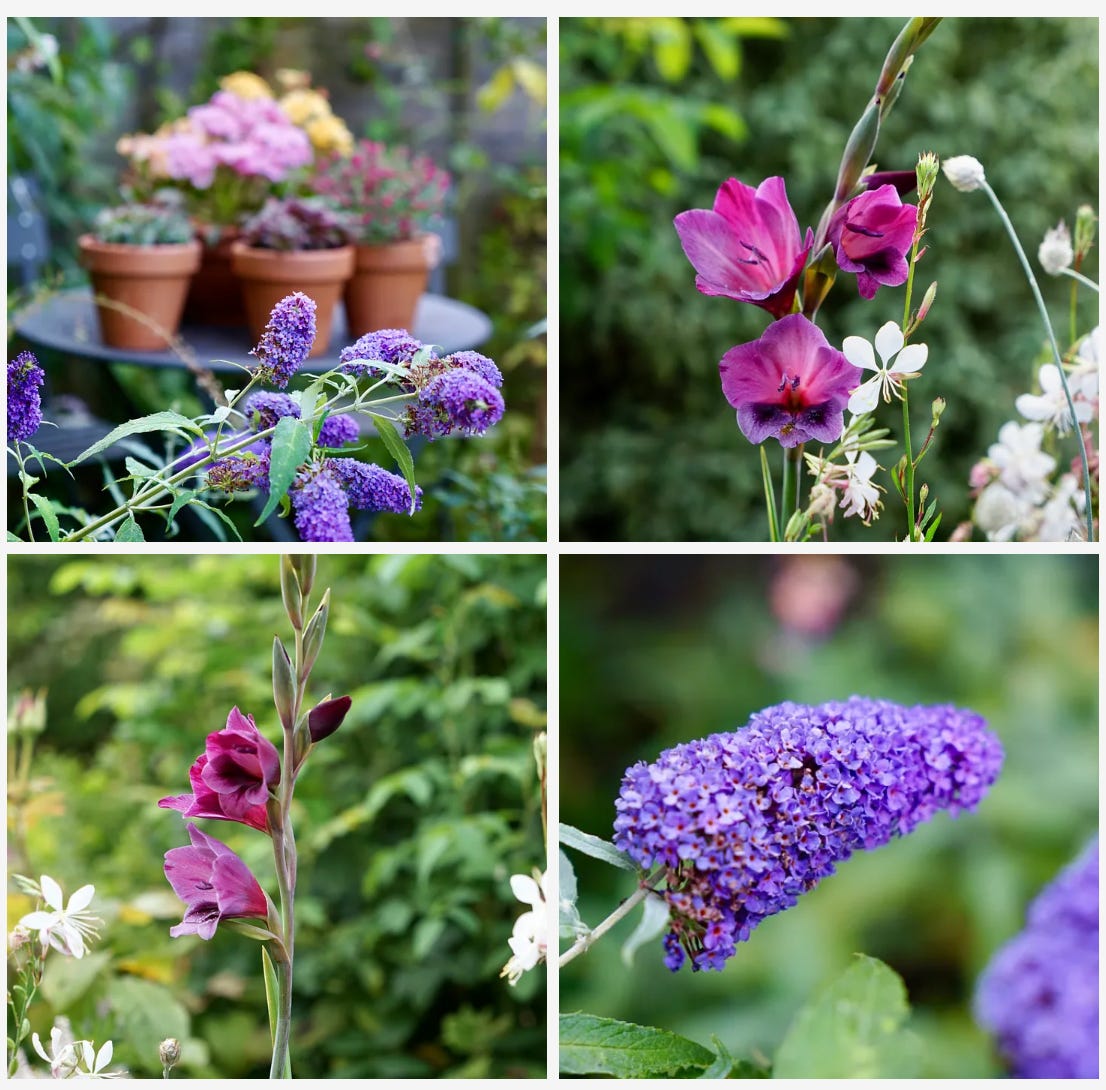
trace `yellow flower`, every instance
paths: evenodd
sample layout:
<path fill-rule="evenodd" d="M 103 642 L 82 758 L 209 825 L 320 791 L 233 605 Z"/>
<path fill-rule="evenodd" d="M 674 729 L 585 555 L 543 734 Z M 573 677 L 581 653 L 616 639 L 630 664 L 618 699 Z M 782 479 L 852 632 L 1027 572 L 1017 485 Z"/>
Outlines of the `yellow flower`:
<path fill-rule="evenodd" d="M 353 138 L 344 121 L 332 114 L 308 121 L 304 128 L 313 146 L 317 151 L 324 152 L 336 151 L 342 155 L 349 155 L 353 149 Z"/>
<path fill-rule="evenodd" d="M 329 103 L 325 97 L 317 91 L 309 89 L 297 89 L 287 93 L 279 101 L 279 105 L 295 125 L 305 127 L 308 122 L 318 118 L 330 116 L 332 112 Z"/>
<path fill-rule="evenodd" d="M 287 92 L 292 90 L 309 88 L 311 83 L 311 75 L 307 71 L 288 68 L 282 68 L 277 70 L 275 77 L 276 81 L 283 91 Z"/>
<path fill-rule="evenodd" d="M 268 83 L 263 79 L 254 73 L 240 70 L 223 77 L 220 81 L 220 88 L 245 100 L 264 99 L 272 99 L 274 95 Z"/>

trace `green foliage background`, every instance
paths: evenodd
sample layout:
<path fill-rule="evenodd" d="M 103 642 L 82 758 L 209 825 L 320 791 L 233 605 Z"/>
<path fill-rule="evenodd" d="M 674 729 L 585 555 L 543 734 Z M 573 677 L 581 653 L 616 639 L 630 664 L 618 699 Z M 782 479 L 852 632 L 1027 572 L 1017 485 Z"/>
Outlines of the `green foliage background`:
<path fill-rule="evenodd" d="M 904 977 L 926 1077 L 995 1077 L 1002 1067 L 969 1011 L 975 980 L 998 947 L 1022 929 L 1027 903 L 1092 837 L 1098 825 L 1098 557 L 1084 556 L 789 557 L 565 557 L 561 571 L 560 818 L 586 832 L 610 838 L 619 783 L 625 768 L 681 741 L 739 728 L 755 710 L 786 700 L 816 703 L 858 694 L 910 703 L 955 703 L 983 714 L 1006 749 L 1003 772 L 978 811 L 952 819 L 944 813 L 892 844 L 854 856 L 792 908 L 761 924 L 721 973 L 667 972 L 659 939 L 639 951 L 631 969 L 620 963 L 619 947 L 637 924 L 637 912 L 560 972 L 560 1008 L 664 1028 L 711 1048 L 714 1034 L 736 1059 L 770 1059 L 800 1008 L 850 966 L 854 952 L 879 958 Z M 633 877 L 570 850 L 579 883 L 581 916 L 593 928 L 632 891 Z M 844 617 L 825 638 L 804 637 L 780 618 L 826 614 L 824 602 L 850 586 Z"/>
<path fill-rule="evenodd" d="M 308 690 L 313 698 L 350 693 L 353 707 L 341 729 L 314 752 L 299 780 L 293 814 L 300 854 L 293 1057 L 297 1077 L 538 1077 L 545 1073 L 544 972 L 529 972 L 514 989 L 499 978 L 513 921 L 525 909 L 510 892 L 509 875 L 544 867 L 540 793 L 531 746 L 545 719 L 545 558 L 530 556 L 320 556 L 316 586 L 333 588 L 329 631 Z M 277 556 L 164 557 L 13 558 L 9 562 L 9 689 L 47 687 L 50 715 L 36 752 L 26 835 L 8 834 L 11 869 L 57 877 L 67 893 L 88 881 L 97 886 L 93 909 L 109 921 L 103 937 L 82 963 L 51 956 L 35 1029 L 48 1033 L 50 1009 L 71 1015 L 76 1033 L 115 1040 L 117 1058 L 136 1075 L 158 1075 L 157 1043 L 168 1034 L 186 1040 L 182 1074 L 192 1077 L 265 1077 L 269 1037 L 257 945 L 222 931 L 210 942 L 167 935 L 183 910 L 162 876 L 162 855 L 187 840 L 180 816 L 157 807 L 158 798 L 188 790 L 188 766 L 234 705 L 254 715 L 262 731 L 277 737 L 270 668 L 273 633 L 291 633 L 281 605 Z M 237 850 L 273 893 L 271 847 L 263 835 L 225 821 L 203 825 Z M 8 902 L 14 918 L 30 909 L 16 894 Z"/>
<path fill-rule="evenodd" d="M 717 363 L 727 348 L 760 336 L 768 317 L 758 308 L 699 294 L 671 221 L 682 209 L 710 207 L 719 184 L 732 175 L 751 185 L 781 174 L 801 225 L 815 226 L 830 195 L 847 135 L 869 99 L 900 19 L 589 19 L 560 23 L 561 149 L 562 537 L 575 540 L 745 540 L 766 538 L 758 453 L 740 434 L 719 386 Z M 975 155 L 1008 211 L 1033 262 L 1045 229 L 1063 218 L 1071 226 L 1077 205 L 1098 202 L 1098 28 L 1095 19 L 945 19 L 920 49 L 875 152 L 881 169 L 912 169 L 920 152 Z M 1045 338 L 1016 257 L 984 195 L 957 193 L 941 178 L 935 194 L 914 299 L 935 279 L 938 298 L 918 338 L 930 345 L 929 364 L 912 388 L 916 430 L 923 429 L 933 396 L 949 401 L 934 449 L 920 472 L 945 512 L 941 538 L 968 516 L 967 473 L 1013 413 L 1015 395 L 1032 389 Z M 870 338 L 886 320 L 901 320 L 905 288 L 881 289 L 872 304 L 859 299 L 853 278 L 842 274 L 818 317 L 832 344 L 851 334 Z M 886 513 L 874 532 L 838 518 L 832 531 L 836 539 L 904 536 L 903 508 L 890 488 Z M 1045 276 L 1042 287 L 1061 341 L 1067 344 L 1069 287 Z M 1081 333 L 1095 324 L 1097 302 L 1084 293 L 1079 319 Z M 885 406 L 886 424 L 901 433 L 901 411 Z M 1083 270 L 1097 280 L 1097 250 Z M 770 443 L 778 486 L 778 447 Z"/>

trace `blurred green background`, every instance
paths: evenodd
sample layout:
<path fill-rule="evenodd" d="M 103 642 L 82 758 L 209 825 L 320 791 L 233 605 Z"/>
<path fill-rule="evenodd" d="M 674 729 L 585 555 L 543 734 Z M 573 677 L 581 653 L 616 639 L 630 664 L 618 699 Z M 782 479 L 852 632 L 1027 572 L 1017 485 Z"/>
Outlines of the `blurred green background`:
<path fill-rule="evenodd" d="M 541 797 L 531 744 L 545 722 L 545 557 L 528 556 L 322 556 L 314 596 L 332 587 L 327 640 L 308 685 L 311 698 L 350 693 L 353 707 L 341 729 L 313 752 L 297 785 L 293 816 L 300 850 L 292 1058 L 297 1077 L 540 1077 L 546 1072 L 544 968 L 524 975 L 515 989 L 499 978 L 514 920 L 526 908 L 512 896 L 508 877 L 544 866 Z M 269 1044 L 259 950 L 254 942 L 220 930 L 212 941 L 168 936 L 184 910 L 162 875 L 163 853 L 188 841 L 181 816 L 156 806 L 158 798 L 188 790 L 188 767 L 234 704 L 276 738 L 271 672 L 272 634 L 291 635 L 280 597 L 277 556 L 11 558 L 8 565 L 9 690 L 47 688 L 49 720 L 35 752 L 29 803 L 18 807 L 18 785 L 9 790 L 9 869 L 58 879 L 67 895 L 87 881 L 97 886 L 92 910 L 108 920 L 103 936 L 81 962 L 51 954 L 33 1028 L 47 1036 L 52 1013 L 68 1013 L 78 1036 L 115 1040 L 115 1057 L 137 1076 L 158 1076 L 157 1045 L 167 1035 L 184 1039 L 183 1077 L 265 1077 Z M 270 841 L 229 821 L 199 824 L 230 845 L 275 894 Z M 9 893 L 9 921 L 30 910 L 27 898 Z"/>
<path fill-rule="evenodd" d="M 1001 776 L 976 812 L 953 819 L 944 813 L 890 845 L 855 855 L 794 907 L 763 922 L 721 973 L 667 972 L 659 939 L 640 950 L 631 970 L 620 964 L 619 947 L 638 921 L 636 914 L 560 972 L 560 1008 L 666 1028 L 709 1046 L 715 1034 L 735 1057 L 771 1057 L 798 1009 L 850 965 L 854 951 L 882 959 L 905 979 L 929 1077 L 992 1077 L 1001 1073 L 987 1036 L 973 1024 L 969 1008 L 975 980 L 996 949 L 1023 927 L 1026 904 L 1084 845 L 1098 825 L 1098 562 L 1095 556 L 804 557 L 565 557 L 561 565 L 560 820 L 609 839 L 623 770 L 680 742 L 743 726 L 752 712 L 784 700 L 818 703 L 857 694 L 909 703 L 952 703 L 981 712 L 1002 741 L 1006 756 Z M 593 928 L 633 890 L 633 877 L 569 850 L 579 880 L 581 916 Z"/>
<path fill-rule="evenodd" d="M 845 141 L 870 97 L 887 50 L 904 23 L 899 19 L 586 19 L 560 22 L 560 248 L 562 537 L 573 540 L 745 540 L 766 538 L 759 454 L 742 436 L 720 388 L 717 363 L 730 347 L 759 337 L 769 320 L 760 308 L 698 294 L 671 220 L 684 209 L 711 207 L 717 188 L 730 175 L 750 185 L 781 174 L 801 226 L 815 226 L 831 194 Z M 975 155 L 1009 212 L 1033 264 L 1044 230 L 1099 199 L 1098 26 L 1094 19 L 953 19 L 945 19 L 920 49 L 875 152 L 880 169 L 912 169 L 921 151 Z M 914 300 L 936 279 L 938 298 L 917 338 L 930 345 L 929 363 L 911 398 L 916 432 L 923 438 L 931 401 L 940 394 L 949 402 L 935 445 L 919 473 L 946 514 L 938 536 L 944 539 L 969 513 L 967 474 L 1014 412 L 1016 393 L 1032 390 L 1045 343 L 1028 285 L 986 196 L 957 193 L 941 178 L 935 191 Z M 870 340 L 882 323 L 902 319 L 904 288 L 882 288 L 870 304 L 859 298 L 853 277 L 842 274 L 818 316 L 831 344 L 855 334 Z M 903 537 L 906 516 L 887 479 L 886 512 L 871 532 L 839 514 L 831 531 L 835 539 Z M 1043 291 L 1063 348 L 1067 345 L 1070 285 L 1044 276 Z M 1098 301 L 1084 291 L 1079 305 L 1080 333 L 1095 325 Z M 882 407 L 876 419 L 902 432 L 898 405 Z M 1082 270 L 1097 281 L 1097 249 Z M 779 448 L 769 443 L 779 488 Z"/>

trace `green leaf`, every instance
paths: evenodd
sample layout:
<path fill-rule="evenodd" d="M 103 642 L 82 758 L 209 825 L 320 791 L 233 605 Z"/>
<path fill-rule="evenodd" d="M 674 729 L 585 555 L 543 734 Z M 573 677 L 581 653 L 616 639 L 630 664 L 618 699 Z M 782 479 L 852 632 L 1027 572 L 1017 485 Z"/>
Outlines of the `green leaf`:
<path fill-rule="evenodd" d="M 741 64 L 741 54 L 740 45 L 734 34 L 716 20 L 710 19 L 701 19 L 696 21 L 695 30 L 699 43 L 711 66 L 722 81 L 730 82 L 738 76 Z"/>
<path fill-rule="evenodd" d="M 43 519 L 52 542 L 58 542 L 60 535 L 60 528 L 58 518 L 51 501 L 40 495 L 32 492 L 29 497 Z"/>
<path fill-rule="evenodd" d="M 96 951 L 78 959 L 63 957 L 53 959 L 48 971 L 44 974 L 41 991 L 43 997 L 54 1010 L 67 1010 L 79 1001 L 91 987 L 101 979 L 111 961 L 111 955 L 104 951 Z"/>
<path fill-rule="evenodd" d="M 799 1012 L 778 1049 L 773 1067 L 773 1078 L 852 1078 L 915 1077 L 918 1065 L 917 1039 L 902 1027 L 910 1014 L 905 987 L 900 977 L 879 960 L 859 954 L 852 966 Z"/>
<path fill-rule="evenodd" d="M 308 457 L 311 447 L 311 431 L 303 420 L 288 416 L 281 418 L 276 427 L 272 440 L 270 459 L 270 492 L 266 504 L 254 525 L 259 526 L 265 521 L 287 493 L 295 478 L 296 472 Z"/>
<path fill-rule="evenodd" d="M 931 543 L 941 523 L 943 512 L 938 514 L 935 520 L 925 532 L 925 541 Z"/>
<path fill-rule="evenodd" d="M 593 835 L 585 833 L 566 823 L 560 823 L 558 835 L 561 843 L 618 868 L 637 873 L 641 870 L 630 857 L 616 848 L 609 842 Z"/>
<path fill-rule="evenodd" d="M 114 429 L 67 464 L 71 467 L 106 449 L 119 440 L 131 435 L 157 431 L 165 431 L 177 434 L 187 433 L 202 434 L 202 430 L 191 419 L 171 411 L 163 411 L 123 423 Z"/>
<path fill-rule="evenodd" d="M 622 1078 L 643 1078 L 673 1076 L 706 1069 L 716 1062 L 715 1054 L 695 1042 L 667 1031 L 577 1012 L 560 1015 L 560 1070 L 562 1074 L 599 1074 Z"/>
<path fill-rule="evenodd" d="M 702 122 L 735 142 L 745 139 L 748 133 L 748 128 L 743 118 L 730 108 L 720 103 L 708 103 L 703 106 L 700 114 Z"/>
<path fill-rule="evenodd" d="M 650 20 L 654 49 L 654 58 L 658 71 L 664 80 L 671 83 L 677 83 L 685 77 L 691 64 L 692 56 L 692 44 L 689 30 L 683 18 L 656 18 Z"/>
<path fill-rule="evenodd" d="M 111 977 L 105 988 L 105 999 L 109 1009 L 105 1017 L 110 1018 L 116 1032 L 116 1040 L 123 1040 L 140 1056 L 157 1056 L 160 1042 L 170 1036 L 182 1041 L 190 1037 L 190 1016 L 187 1010 L 169 989 L 159 984 L 133 977 Z"/>
<path fill-rule="evenodd" d="M 124 464 L 128 474 L 135 478 L 146 479 L 155 475 L 160 471 L 156 469 L 148 466 L 130 456 L 126 456 Z"/>
<path fill-rule="evenodd" d="M 656 939 L 668 929 L 669 909 L 667 902 L 658 895 L 649 893 L 644 900 L 641 919 L 634 931 L 621 947 L 621 958 L 626 967 L 631 969 L 635 954 L 640 947 Z"/>
<path fill-rule="evenodd" d="M 279 976 L 266 947 L 262 944 L 263 974 L 270 1029 L 271 1040 L 275 1043 L 277 1013 L 279 1009 Z M 290 1056 L 286 1056 L 283 1074 L 284 1078 L 291 1079 Z"/>
<path fill-rule="evenodd" d="M 400 436 L 392 421 L 385 417 L 372 413 L 368 413 L 386 447 L 398 464 L 409 487 L 412 500 L 412 512 L 413 514 L 416 489 L 414 473 L 414 463 L 412 455 Z"/>
<path fill-rule="evenodd" d="M 115 537 L 115 542 L 140 542 L 145 541 L 144 534 L 132 515 L 128 515 L 125 521 L 121 524 L 116 532 Z"/>

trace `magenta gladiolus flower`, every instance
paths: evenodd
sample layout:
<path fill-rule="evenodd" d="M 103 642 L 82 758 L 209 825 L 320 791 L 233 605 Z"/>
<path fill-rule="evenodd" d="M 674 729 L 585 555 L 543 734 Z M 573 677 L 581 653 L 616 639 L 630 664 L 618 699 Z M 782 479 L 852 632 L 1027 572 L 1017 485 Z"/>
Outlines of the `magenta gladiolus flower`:
<path fill-rule="evenodd" d="M 203 779 L 203 771 L 209 761 L 206 753 L 200 755 L 192 765 L 189 774 L 192 792 L 159 800 L 158 807 L 180 811 L 186 818 L 203 818 L 236 821 L 264 832 L 269 832 L 268 807 L 263 803 L 251 806 L 241 815 L 228 814 L 222 805 L 224 797 L 209 787 Z"/>
<path fill-rule="evenodd" d="M 696 287 L 702 294 L 727 297 L 761 306 L 778 319 L 791 312 L 798 280 L 813 242 L 813 233 L 808 227 L 805 243 L 795 214 L 788 202 L 782 177 L 771 177 L 755 189 L 731 177 L 718 189 L 713 210 L 692 209 L 681 213 L 673 220 L 685 253 L 696 270 Z"/>
<path fill-rule="evenodd" d="M 165 854 L 164 872 L 175 893 L 187 906 L 183 921 L 169 930 L 172 937 L 195 933 L 205 940 L 212 938 L 219 922 L 231 918 L 254 917 L 268 918 L 268 899 L 246 864 L 226 845 L 189 824 L 188 829 L 191 845 L 172 849 Z"/>
<path fill-rule="evenodd" d="M 222 730 L 209 734 L 206 741 L 206 763 L 200 771 L 200 778 L 205 786 L 219 796 L 219 805 L 223 813 L 233 820 L 242 820 L 256 807 L 266 805 L 271 787 L 280 781 L 280 756 L 275 746 L 260 734 L 251 716 L 243 715 L 236 706 L 229 714 L 226 727 Z"/>
<path fill-rule="evenodd" d="M 782 318 L 769 326 L 759 340 L 736 346 L 725 354 L 720 364 L 723 393 L 736 410 L 740 430 L 755 445 L 772 435 L 785 447 L 793 447 L 809 440 L 831 442 L 839 438 L 843 430 L 843 414 L 850 392 L 861 383 L 862 371 L 848 362 L 844 355 L 829 344 L 820 329 L 799 313 Z"/>
<path fill-rule="evenodd" d="M 867 300 L 873 298 L 880 285 L 897 286 L 907 281 L 909 269 L 906 257 L 912 246 L 917 217 L 917 207 L 903 204 L 893 183 L 863 193 L 847 203 L 834 214 L 828 230 L 828 241 L 833 245 L 838 266 L 844 271 L 856 273 L 860 295 Z"/>

